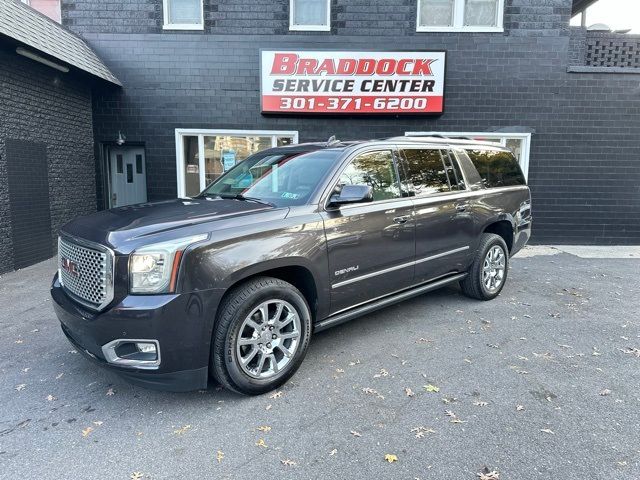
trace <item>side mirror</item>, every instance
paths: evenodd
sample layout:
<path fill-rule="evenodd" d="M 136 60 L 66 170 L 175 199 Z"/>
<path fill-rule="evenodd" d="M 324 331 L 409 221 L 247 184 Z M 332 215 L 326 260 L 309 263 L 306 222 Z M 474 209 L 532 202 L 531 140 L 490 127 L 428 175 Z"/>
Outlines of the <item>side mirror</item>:
<path fill-rule="evenodd" d="M 344 204 L 349 204 L 369 202 L 373 201 L 373 190 L 371 186 L 367 185 L 344 185 L 339 193 L 333 194 L 330 199 L 330 206 L 338 207 Z"/>

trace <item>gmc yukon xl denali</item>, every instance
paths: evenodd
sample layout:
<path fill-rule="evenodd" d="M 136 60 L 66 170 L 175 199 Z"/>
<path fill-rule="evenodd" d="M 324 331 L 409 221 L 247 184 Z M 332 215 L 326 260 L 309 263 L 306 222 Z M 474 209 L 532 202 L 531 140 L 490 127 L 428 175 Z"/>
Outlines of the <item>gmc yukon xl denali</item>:
<path fill-rule="evenodd" d="M 261 151 L 233 167 L 196 197 L 122 207 L 75 219 L 61 229 L 59 239 L 59 268 L 51 289 L 55 310 L 65 334 L 80 352 L 141 385 L 179 391 L 205 388 L 210 375 L 228 389 L 247 394 L 260 394 L 282 385 L 301 364 L 313 333 L 399 301 L 458 281 L 464 294 L 483 301 L 497 297 L 506 282 L 510 257 L 527 243 L 531 230 L 530 192 L 515 157 L 505 148 L 464 139 L 399 137 L 384 140 L 297 145 Z"/>

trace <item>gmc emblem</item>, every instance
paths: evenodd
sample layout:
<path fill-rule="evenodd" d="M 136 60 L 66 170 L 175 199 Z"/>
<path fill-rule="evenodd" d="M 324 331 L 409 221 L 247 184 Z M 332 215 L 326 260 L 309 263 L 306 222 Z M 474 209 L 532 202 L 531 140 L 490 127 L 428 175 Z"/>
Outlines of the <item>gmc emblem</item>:
<path fill-rule="evenodd" d="M 63 270 L 64 270 L 68 273 L 73 276 L 78 276 L 79 274 L 78 267 L 76 263 L 66 258 L 62 258 L 61 266 Z"/>

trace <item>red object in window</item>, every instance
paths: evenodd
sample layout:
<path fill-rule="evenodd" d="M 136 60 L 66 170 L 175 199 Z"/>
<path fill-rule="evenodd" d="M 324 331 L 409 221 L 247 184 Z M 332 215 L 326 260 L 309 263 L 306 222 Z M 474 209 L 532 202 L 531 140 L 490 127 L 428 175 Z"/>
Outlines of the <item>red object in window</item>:
<path fill-rule="evenodd" d="M 57 22 L 61 24 L 61 11 L 60 0 L 30 0 L 28 3 L 32 8 L 45 15 Z"/>

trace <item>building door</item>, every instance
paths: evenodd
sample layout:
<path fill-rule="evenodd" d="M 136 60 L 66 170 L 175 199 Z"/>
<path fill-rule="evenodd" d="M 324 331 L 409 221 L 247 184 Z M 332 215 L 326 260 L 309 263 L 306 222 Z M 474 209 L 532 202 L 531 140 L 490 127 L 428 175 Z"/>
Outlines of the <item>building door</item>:
<path fill-rule="evenodd" d="M 145 155 L 143 147 L 117 147 L 110 150 L 110 208 L 147 202 L 146 174 Z"/>

